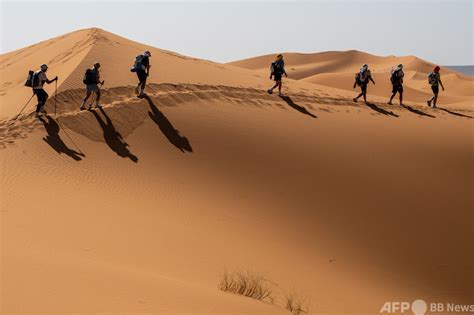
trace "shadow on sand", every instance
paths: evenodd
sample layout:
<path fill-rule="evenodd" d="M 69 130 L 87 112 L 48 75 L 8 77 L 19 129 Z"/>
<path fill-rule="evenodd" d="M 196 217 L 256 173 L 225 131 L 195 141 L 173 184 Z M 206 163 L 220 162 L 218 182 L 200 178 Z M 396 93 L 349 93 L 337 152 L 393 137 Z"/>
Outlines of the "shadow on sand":
<path fill-rule="evenodd" d="M 368 102 L 366 103 L 365 103 L 368 107 L 377 112 L 385 115 L 395 117 L 399 117 L 399 116 L 391 111 L 388 111 L 384 109 L 379 107 L 373 103 Z"/>
<path fill-rule="evenodd" d="M 424 116 L 432 118 L 436 118 L 435 116 L 431 115 L 420 110 L 414 108 L 410 106 L 404 104 L 402 107 L 413 113 L 417 114 L 418 115 Z"/>
<path fill-rule="evenodd" d="M 61 154 L 63 153 L 67 155 L 77 161 L 80 161 L 85 155 L 69 148 L 67 146 L 63 141 L 59 135 L 60 128 L 59 124 L 50 116 L 46 115 L 47 121 L 44 117 L 40 117 L 40 120 L 43 124 L 48 134 L 42 139 L 47 143 L 58 153 Z"/>
<path fill-rule="evenodd" d="M 95 110 L 89 111 L 94 115 L 103 131 L 104 139 L 109 147 L 119 156 L 125 158 L 130 158 L 133 162 L 138 163 L 138 158 L 129 151 L 128 146 L 129 146 L 122 137 L 120 133 L 116 130 L 111 120 L 106 113 L 101 107 L 100 110 L 105 118 L 106 122 L 101 117 Z"/>
<path fill-rule="evenodd" d="M 437 107 L 437 109 L 444 111 L 452 115 L 459 116 L 459 117 L 463 117 L 471 119 L 474 118 L 474 117 L 459 113 L 448 110 L 444 108 L 441 108 Z"/>
<path fill-rule="evenodd" d="M 154 104 L 151 98 L 147 94 L 143 98 L 147 100 L 151 109 L 148 113 L 150 117 L 155 123 L 159 128 L 165 136 L 169 142 L 184 153 L 185 151 L 190 152 L 194 152 L 188 139 L 180 134 L 179 130 L 175 129 L 171 122 L 168 119 Z"/>
<path fill-rule="evenodd" d="M 289 106 L 298 111 L 304 114 L 314 118 L 317 118 L 317 116 L 309 112 L 306 108 L 296 104 L 293 101 L 289 96 L 280 96 Z"/>

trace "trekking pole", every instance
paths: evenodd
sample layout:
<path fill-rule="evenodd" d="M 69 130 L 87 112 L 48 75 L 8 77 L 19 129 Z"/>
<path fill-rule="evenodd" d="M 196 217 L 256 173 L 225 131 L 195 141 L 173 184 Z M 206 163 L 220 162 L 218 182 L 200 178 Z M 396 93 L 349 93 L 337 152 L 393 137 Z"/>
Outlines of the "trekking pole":
<path fill-rule="evenodd" d="M 21 114 L 33 98 L 35 95 L 34 93 L 27 102 L 20 111 L 17 116 L 13 119 L 12 123 L 7 127 L 9 127 L 14 124 L 17 119 Z"/>
<path fill-rule="evenodd" d="M 57 110 L 56 112 L 57 106 L 57 79 L 55 82 L 55 98 L 54 96 L 55 104 L 55 117 L 57 117 Z"/>

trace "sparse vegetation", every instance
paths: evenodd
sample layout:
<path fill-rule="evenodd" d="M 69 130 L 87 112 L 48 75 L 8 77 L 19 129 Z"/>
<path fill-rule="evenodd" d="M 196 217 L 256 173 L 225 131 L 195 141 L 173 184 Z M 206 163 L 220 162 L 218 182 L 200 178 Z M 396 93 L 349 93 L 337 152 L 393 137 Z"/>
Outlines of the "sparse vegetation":
<path fill-rule="evenodd" d="M 229 273 L 225 271 L 222 276 L 219 282 L 219 289 L 225 292 L 242 295 L 248 297 L 262 301 L 274 303 L 274 298 L 273 293 L 272 284 L 261 275 L 248 272 L 239 272 Z"/>
<path fill-rule="evenodd" d="M 262 275 L 250 272 L 235 272 L 229 273 L 226 269 L 219 280 L 218 288 L 225 292 L 244 296 L 265 302 L 280 306 L 285 308 L 294 315 L 299 315 L 308 314 L 309 308 L 305 298 L 301 295 L 293 291 L 292 293 L 286 294 L 279 288 L 277 284 L 266 279 Z"/>
<path fill-rule="evenodd" d="M 286 309 L 290 311 L 293 315 L 297 315 L 306 314 L 308 313 L 308 308 L 306 304 L 305 298 L 293 292 L 293 293 L 288 294 L 286 297 Z"/>

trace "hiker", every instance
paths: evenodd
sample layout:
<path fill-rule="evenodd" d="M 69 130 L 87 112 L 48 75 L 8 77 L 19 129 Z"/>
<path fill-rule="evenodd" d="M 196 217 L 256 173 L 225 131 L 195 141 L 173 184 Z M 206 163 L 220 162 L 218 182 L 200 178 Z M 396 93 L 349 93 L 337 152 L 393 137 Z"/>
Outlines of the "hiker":
<path fill-rule="evenodd" d="M 393 106 L 392 101 L 397 93 L 399 93 L 400 106 L 403 106 L 403 76 L 404 78 L 403 65 L 399 64 L 395 70 L 392 69 L 390 80 L 392 84 L 392 94 L 388 103 L 388 104 Z"/>
<path fill-rule="evenodd" d="M 43 108 L 49 96 L 43 88 L 44 83 L 50 84 L 58 80 L 57 75 L 54 79 L 50 80 L 47 78 L 46 73 L 49 67 L 45 64 L 40 65 L 40 70 L 36 71 L 33 76 L 32 83 L 33 92 L 37 97 L 38 103 L 36 109 L 35 117 L 39 117 L 45 112 Z"/>
<path fill-rule="evenodd" d="M 271 88 L 266 91 L 270 94 L 272 94 L 274 89 L 278 87 L 279 92 L 279 96 L 283 96 L 281 92 L 282 84 L 282 77 L 283 73 L 287 78 L 288 76 L 285 70 L 285 66 L 282 54 L 278 54 L 280 55 L 277 55 L 276 59 L 271 65 L 271 69 L 270 80 L 274 77 L 275 85 Z"/>
<path fill-rule="evenodd" d="M 360 97 L 364 97 L 364 101 L 367 105 L 366 93 L 367 95 L 367 88 L 369 81 L 370 80 L 375 86 L 375 83 L 371 75 L 371 71 L 368 69 L 368 65 L 364 64 L 361 68 L 359 72 L 355 76 L 355 80 L 353 88 L 355 89 L 357 85 L 361 87 L 361 92 L 357 97 L 352 100 L 356 103 Z"/>
<path fill-rule="evenodd" d="M 149 70 L 151 66 L 149 60 L 151 56 L 151 55 L 150 51 L 146 51 L 141 55 L 136 56 L 135 62 L 134 65 L 131 70 L 132 72 L 136 72 L 139 82 L 136 88 L 135 87 L 135 92 L 138 96 L 140 98 L 144 97 L 145 95 L 144 91 L 145 89 L 147 77 L 149 76 Z"/>
<path fill-rule="evenodd" d="M 431 99 L 427 101 L 428 106 L 431 107 L 436 108 L 439 90 L 439 85 L 441 85 L 443 92 L 445 89 L 441 80 L 440 73 L 439 74 L 440 68 L 441 67 L 437 66 L 436 66 L 433 71 L 428 76 L 428 81 L 431 86 L 434 95 Z"/>
<path fill-rule="evenodd" d="M 101 95 L 99 84 L 103 85 L 104 81 L 100 82 L 100 72 L 99 70 L 101 66 L 99 62 L 95 62 L 92 68 L 87 69 L 84 75 L 83 82 L 86 86 L 86 95 L 80 107 L 80 110 L 85 110 L 85 104 L 86 102 L 92 94 L 92 93 L 96 93 L 96 101 L 95 108 L 101 108 L 101 105 L 99 103 Z M 92 103 L 89 107 L 91 110 Z"/>

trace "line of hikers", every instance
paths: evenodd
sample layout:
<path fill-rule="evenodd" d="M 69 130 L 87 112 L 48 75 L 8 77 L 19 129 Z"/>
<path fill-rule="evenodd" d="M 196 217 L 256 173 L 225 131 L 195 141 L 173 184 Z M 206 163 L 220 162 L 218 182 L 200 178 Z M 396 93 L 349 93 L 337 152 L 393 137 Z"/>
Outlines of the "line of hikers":
<path fill-rule="evenodd" d="M 46 64 L 41 64 L 39 71 L 29 71 L 29 72 L 25 86 L 32 88 L 35 96 L 36 94 L 38 103 L 36 107 L 35 117 L 39 117 L 45 113 L 44 108 L 43 108 L 49 96 L 44 89 L 44 83 L 50 84 L 58 80 L 57 75 L 54 79 L 49 80 L 46 74 L 48 67 Z M 86 109 L 86 102 L 94 92 L 96 96 L 95 103 L 95 108 L 101 108 L 100 102 L 101 92 L 100 88 L 105 82 L 103 79 L 101 82 L 100 72 L 101 64 L 98 62 L 94 62 L 93 66 L 85 71 L 83 78 L 83 82 L 86 87 L 86 94 L 79 109 L 84 110 Z M 136 73 L 139 81 L 135 89 L 135 92 L 139 98 L 143 98 L 145 95 L 144 91 L 146 86 L 147 77 L 149 76 L 149 71 L 151 66 L 149 58 L 151 57 L 151 51 L 145 51 L 144 53 L 136 56 L 135 61 L 130 71 Z M 92 104 L 87 108 L 88 109 L 92 109 Z"/>
<path fill-rule="evenodd" d="M 390 76 L 390 81 L 392 85 L 392 94 L 387 104 L 392 105 L 394 104 L 392 102 L 398 92 L 399 96 L 399 100 L 400 106 L 403 106 L 403 77 L 404 79 L 403 65 L 399 64 L 395 69 L 392 69 Z M 372 77 L 371 72 L 367 64 L 364 64 L 355 76 L 354 89 L 358 85 L 361 89 L 361 93 L 352 100 L 356 103 L 361 96 L 367 104 L 367 98 L 366 98 L 368 83 L 372 82 L 375 86 L 375 82 Z M 436 66 L 431 73 L 428 74 L 428 82 L 430 85 L 433 93 L 433 97 L 427 101 L 428 106 L 431 107 L 436 108 L 440 84 L 444 92 L 444 87 L 441 80 L 440 67 Z"/>
<path fill-rule="evenodd" d="M 57 75 L 53 80 L 49 80 L 46 75 L 48 68 L 47 64 L 42 64 L 39 70 L 35 72 L 29 71 L 28 77 L 25 86 L 31 87 L 38 100 L 35 117 L 38 117 L 44 113 L 43 107 L 48 99 L 48 95 L 43 88 L 44 83 L 50 84 L 58 80 Z M 101 66 L 99 62 L 95 62 L 92 67 L 86 70 L 83 78 L 83 82 L 86 87 L 86 94 L 80 107 L 81 110 L 85 110 L 87 101 L 94 92 L 96 95 L 95 108 L 100 108 L 101 87 L 105 81 L 100 79 L 100 70 Z M 135 92 L 139 98 L 143 98 L 147 79 L 151 67 L 150 60 L 151 54 L 149 50 L 136 56 L 134 64 L 130 70 L 131 72 L 135 72 L 139 81 L 135 89 Z M 283 96 L 281 91 L 282 87 L 282 79 L 283 75 L 288 76 L 285 70 L 285 63 L 282 54 L 278 54 L 270 67 L 270 80 L 274 79 L 275 83 L 267 92 L 272 95 L 274 89 L 278 87 L 279 96 Z M 361 89 L 361 93 L 352 100 L 356 103 L 361 96 L 367 104 L 366 94 L 369 82 L 375 83 L 370 72 L 368 65 L 364 64 L 355 76 L 354 89 L 358 85 Z M 391 70 L 390 80 L 392 84 L 392 94 L 388 103 L 392 106 L 392 101 L 398 92 L 399 95 L 400 105 L 403 106 L 403 65 L 399 64 L 396 68 Z M 431 86 L 433 93 L 433 97 L 427 101 L 429 107 L 436 107 L 439 90 L 439 84 L 444 89 L 439 72 L 441 67 L 436 66 L 433 71 L 428 76 L 428 81 Z M 92 110 L 92 104 L 87 108 Z"/>

